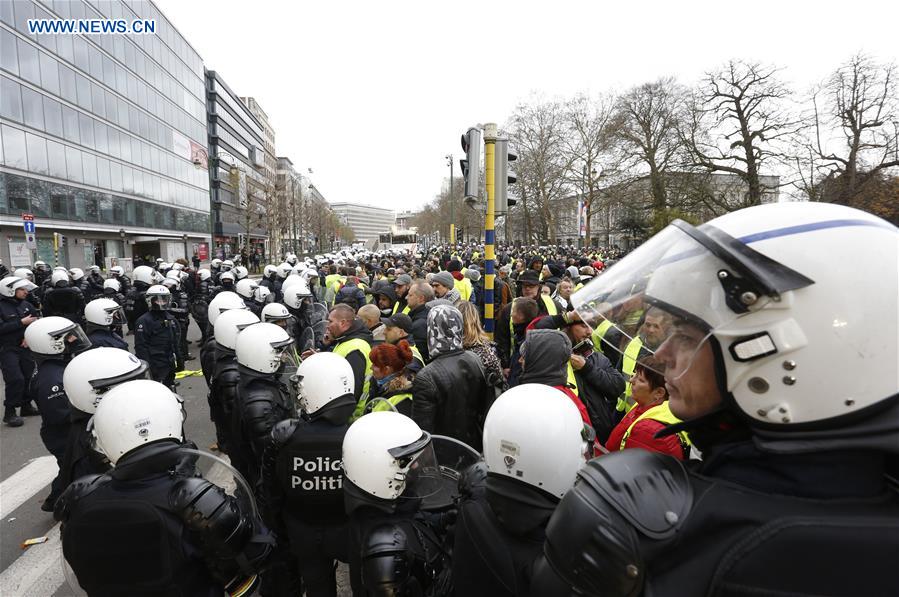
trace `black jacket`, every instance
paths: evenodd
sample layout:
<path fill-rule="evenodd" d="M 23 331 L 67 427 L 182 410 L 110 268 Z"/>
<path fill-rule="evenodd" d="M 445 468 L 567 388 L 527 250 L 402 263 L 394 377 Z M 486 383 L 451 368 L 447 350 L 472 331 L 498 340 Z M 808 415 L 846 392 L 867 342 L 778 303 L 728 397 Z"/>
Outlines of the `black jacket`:
<path fill-rule="evenodd" d="M 55 425 L 67 425 L 70 421 L 70 404 L 63 385 L 63 373 L 68 362 L 60 358 L 43 358 L 36 370 L 34 379 L 35 385 L 35 400 L 41 414 L 42 426 Z"/>
<path fill-rule="evenodd" d="M 411 334 L 415 341 L 415 343 L 421 354 L 426 364 L 430 361 L 427 342 L 427 329 L 428 307 L 425 305 L 420 305 L 407 313 L 412 321 L 412 330 Z"/>
<path fill-rule="evenodd" d="M 88 336 L 91 342 L 91 348 L 102 347 L 110 347 L 125 350 L 129 350 L 127 342 L 122 337 L 108 329 L 96 327 L 92 330 L 89 330 Z"/>
<path fill-rule="evenodd" d="M 3 297 L 0 301 L 0 348 L 4 348 L 8 347 L 12 348 L 19 347 L 24 337 L 24 333 L 26 328 L 21 322 L 22 318 L 32 315 L 36 316 L 38 315 L 31 303 L 8 297 Z"/>
<path fill-rule="evenodd" d="M 45 292 L 42 303 L 43 309 L 45 316 L 57 316 L 64 317 L 76 323 L 81 323 L 83 318 L 85 302 L 82 292 L 76 287 L 69 286 L 65 287 L 52 287 Z"/>
<path fill-rule="evenodd" d="M 179 355 L 180 345 L 180 326 L 170 313 L 163 311 L 148 311 L 136 321 L 135 340 L 135 352 L 138 358 L 147 361 L 151 369 L 174 368 L 176 363 L 182 360 Z"/>
<path fill-rule="evenodd" d="M 276 378 L 276 374 L 263 374 L 239 365 L 238 370 L 240 377 L 238 384 L 238 392 L 236 410 L 241 422 L 240 437 L 234 439 L 243 443 L 247 451 L 248 480 L 253 486 L 260 479 L 262 456 L 265 446 L 269 439 L 272 429 L 278 422 L 290 417 L 290 409 L 288 391 Z"/>

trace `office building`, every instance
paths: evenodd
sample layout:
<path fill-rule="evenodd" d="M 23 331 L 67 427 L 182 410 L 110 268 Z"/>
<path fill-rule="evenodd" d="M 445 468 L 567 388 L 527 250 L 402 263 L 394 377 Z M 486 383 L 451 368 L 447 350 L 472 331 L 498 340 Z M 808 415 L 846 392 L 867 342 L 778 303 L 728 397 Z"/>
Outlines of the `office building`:
<path fill-rule="evenodd" d="M 134 257 L 190 258 L 195 252 L 205 259 L 209 250 L 210 219 L 204 70 L 200 56 L 151 2 L 65 0 L 48 2 L 2 0 L 0 6 L 0 228 L 7 240 L 0 244 L 0 255 L 8 266 L 26 265 L 36 259 L 71 267 L 119 264 L 130 269 Z M 155 19 L 155 35 L 112 35 L 28 34 L 27 19 Z M 23 233 L 22 214 L 33 214 L 36 231 L 34 243 Z M 65 240 L 54 253 L 54 232 L 62 234 Z"/>
<path fill-rule="evenodd" d="M 373 248 L 378 241 L 381 234 L 389 233 L 395 224 L 395 213 L 392 209 L 371 206 L 366 204 L 345 202 L 332 203 L 329 205 L 341 224 L 350 228 L 355 236 L 354 242 L 363 242 L 367 248 Z"/>

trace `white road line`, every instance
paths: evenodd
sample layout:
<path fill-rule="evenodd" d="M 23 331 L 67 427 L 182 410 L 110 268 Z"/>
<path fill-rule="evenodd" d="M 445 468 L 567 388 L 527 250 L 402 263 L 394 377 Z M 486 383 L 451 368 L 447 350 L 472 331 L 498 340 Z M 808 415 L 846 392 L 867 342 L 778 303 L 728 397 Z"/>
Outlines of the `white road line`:
<path fill-rule="evenodd" d="M 27 465 L 0 483 L 0 520 L 4 519 L 16 509 L 50 483 L 55 477 L 58 471 L 55 456 L 49 455 L 34 459 Z"/>
<path fill-rule="evenodd" d="M 7 597 L 28 597 L 40 595 L 53 595 L 65 581 L 65 577 L 62 567 L 60 531 L 60 527 L 57 523 L 47 534 L 49 540 L 45 543 L 32 546 L 0 574 L 0 595 Z"/>

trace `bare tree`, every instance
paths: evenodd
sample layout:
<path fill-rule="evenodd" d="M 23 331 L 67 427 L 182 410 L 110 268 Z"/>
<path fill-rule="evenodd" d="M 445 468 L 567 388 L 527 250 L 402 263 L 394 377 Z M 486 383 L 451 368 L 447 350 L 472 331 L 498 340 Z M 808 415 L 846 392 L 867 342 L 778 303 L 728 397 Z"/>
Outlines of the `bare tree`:
<path fill-rule="evenodd" d="M 519 157 L 517 169 L 520 196 L 527 201 L 528 209 L 532 206 L 539 217 L 538 221 L 540 236 L 555 244 L 557 234 L 555 212 L 568 189 L 566 174 L 570 168 L 571 158 L 564 153 L 565 136 L 564 115 L 562 105 L 555 101 L 540 101 L 529 104 L 522 104 L 517 107 L 506 128 L 509 132 L 510 142 L 518 149 Z"/>
<path fill-rule="evenodd" d="M 812 94 L 812 135 L 806 145 L 808 153 L 807 171 L 801 167 L 803 187 L 810 199 L 852 204 L 858 196 L 870 196 L 870 186 L 880 180 L 882 171 L 899 166 L 899 98 L 897 95 L 896 67 L 894 63 L 879 64 L 871 57 L 861 53 L 852 57 L 827 78 Z"/>
<path fill-rule="evenodd" d="M 771 189 L 763 182 L 762 173 L 765 168 L 774 169 L 775 163 L 785 159 L 781 146 L 800 128 L 799 119 L 787 108 L 791 91 L 778 77 L 779 69 L 754 63 L 732 60 L 719 70 L 707 74 L 704 81 L 693 95 L 687 126 L 680 131 L 689 153 L 692 165 L 710 173 L 722 172 L 738 176 L 748 188 L 741 204 L 729 206 L 732 209 L 760 204 L 764 193 Z"/>

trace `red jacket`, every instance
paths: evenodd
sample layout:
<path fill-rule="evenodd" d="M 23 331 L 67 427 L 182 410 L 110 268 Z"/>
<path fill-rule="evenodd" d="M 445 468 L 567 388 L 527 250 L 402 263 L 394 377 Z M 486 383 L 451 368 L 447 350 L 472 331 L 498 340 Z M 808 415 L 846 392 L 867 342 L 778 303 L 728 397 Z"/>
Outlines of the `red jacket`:
<path fill-rule="evenodd" d="M 655 434 L 664 428 L 666 424 L 650 419 L 643 419 L 634 426 L 624 446 L 625 449 L 632 448 L 639 448 L 670 455 L 681 460 L 685 459 L 684 450 L 677 435 L 672 435 L 660 438 L 654 438 Z M 605 446 L 611 452 L 621 450 L 621 441 L 633 421 L 650 408 L 637 405 L 628 412 L 611 432 Z"/>

